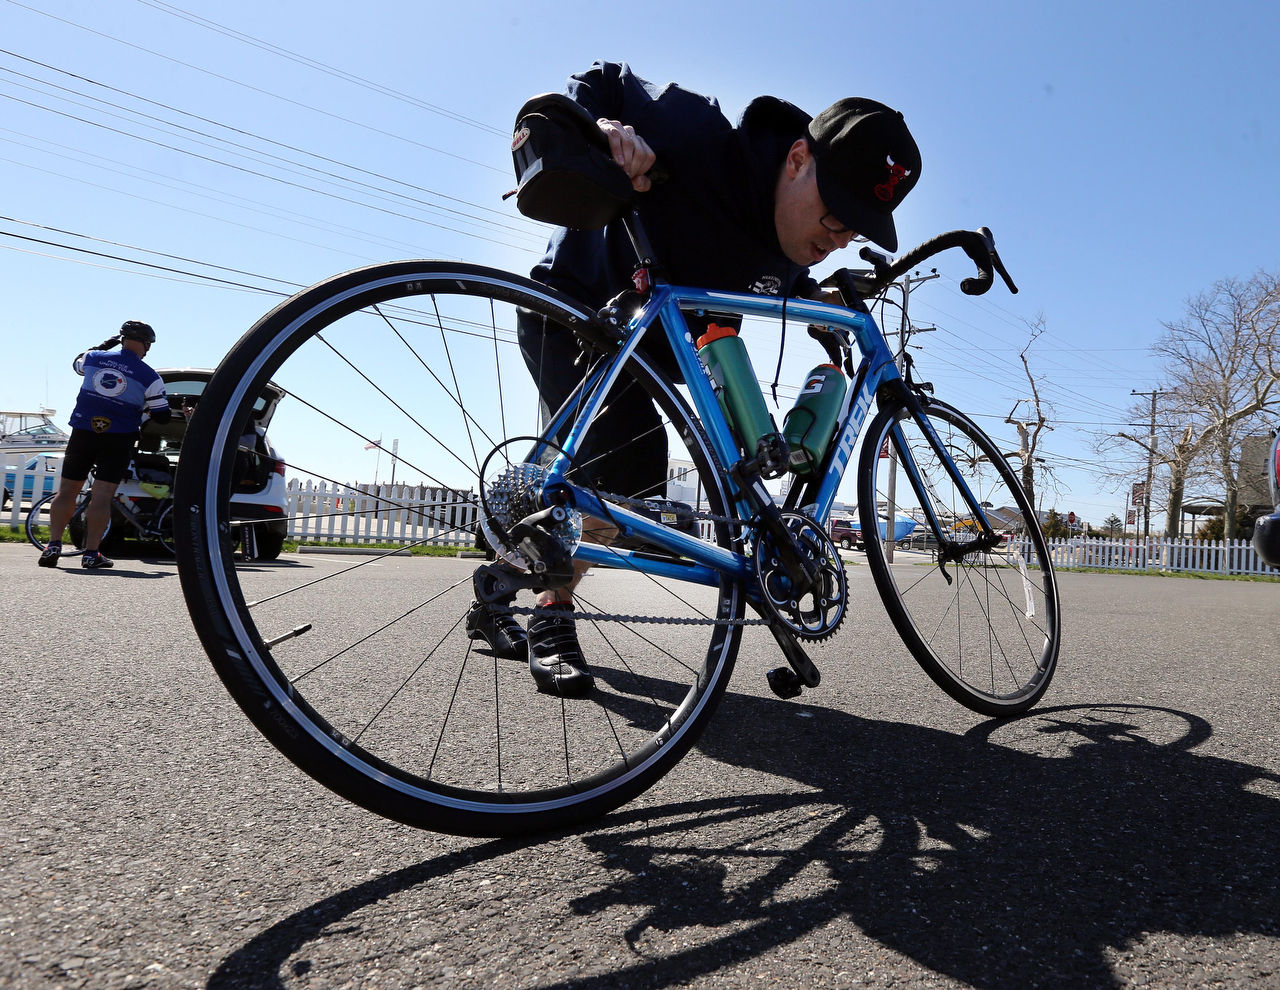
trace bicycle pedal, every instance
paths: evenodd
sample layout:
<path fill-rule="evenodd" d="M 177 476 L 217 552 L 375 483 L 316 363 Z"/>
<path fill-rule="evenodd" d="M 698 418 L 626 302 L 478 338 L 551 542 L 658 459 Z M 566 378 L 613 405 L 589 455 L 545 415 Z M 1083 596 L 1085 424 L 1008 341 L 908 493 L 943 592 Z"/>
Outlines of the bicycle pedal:
<path fill-rule="evenodd" d="M 788 662 L 789 668 L 797 678 L 798 682 L 810 688 L 817 687 L 820 682 L 820 673 L 792 634 L 779 621 L 770 621 L 769 628 Z"/>
<path fill-rule="evenodd" d="M 791 699 L 799 696 L 802 692 L 803 683 L 797 674 L 789 667 L 779 667 L 767 671 L 766 676 L 770 688 L 777 697 L 786 700 Z"/>

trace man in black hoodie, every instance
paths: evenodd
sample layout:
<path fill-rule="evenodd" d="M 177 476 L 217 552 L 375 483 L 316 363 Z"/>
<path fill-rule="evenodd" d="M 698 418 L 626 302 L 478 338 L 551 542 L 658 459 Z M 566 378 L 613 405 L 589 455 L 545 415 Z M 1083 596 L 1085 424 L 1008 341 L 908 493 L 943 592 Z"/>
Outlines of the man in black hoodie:
<path fill-rule="evenodd" d="M 898 250 L 892 212 L 919 179 L 920 153 L 899 112 L 863 97 L 843 99 L 813 118 L 785 100 L 764 96 L 751 101 L 735 127 L 723 115 L 716 101 L 671 84 L 659 87 L 636 76 L 625 63 L 599 62 L 568 80 L 567 95 L 590 112 L 609 141 L 611 152 L 638 192 L 637 209 L 667 278 L 678 284 L 731 291 L 813 298 L 820 292 L 808 269 L 856 238 L 869 239 L 891 252 Z M 566 587 L 542 592 L 526 633 L 509 613 L 474 605 L 467 619 L 468 635 L 486 641 L 499 655 L 528 659 L 539 690 L 580 697 L 593 685 L 578 643 L 570 604 L 577 579 Z M 607 411 L 593 425 L 593 435 L 608 438 L 613 458 L 603 452 L 585 453 L 602 487 L 637 497 L 664 495 L 667 457 L 665 431 L 651 402 L 635 388 L 612 393 Z M 616 222 L 601 230 L 557 229 L 531 275 L 594 308 L 600 308 L 630 284 L 636 256 L 627 232 Z M 571 332 L 526 313 L 518 328 L 521 348 L 547 410 L 557 410 L 581 379 L 585 367 L 574 364 L 580 347 Z M 667 178 L 655 184 L 647 174 L 657 160 Z"/>

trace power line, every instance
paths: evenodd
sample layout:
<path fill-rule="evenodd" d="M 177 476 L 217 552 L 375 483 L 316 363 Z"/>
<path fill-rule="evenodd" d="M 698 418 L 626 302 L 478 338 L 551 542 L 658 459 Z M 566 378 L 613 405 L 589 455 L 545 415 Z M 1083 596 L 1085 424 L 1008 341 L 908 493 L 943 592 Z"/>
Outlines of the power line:
<path fill-rule="evenodd" d="M 253 86 L 239 79 L 227 76 L 144 47 L 14 0 L 4 0 L 10 4 L 116 43 L 184 68 L 204 74 L 222 81 L 323 116 L 422 148 L 429 151 L 497 172 L 505 171 L 422 143 L 400 133 L 382 130 L 366 123 L 297 101 L 262 88 Z"/>
<path fill-rule="evenodd" d="M 281 298 L 291 294 L 272 288 L 220 277 L 203 272 L 145 261 L 120 254 L 80 247 L 60 241 L 0 230 L 0 236 L 31 244 L 39 244 L 100 259 L 114 261 L 142 268 L 138 274 L 180 281 L 193 280 L 218 287 L 253 291 Z M 99 238 L 86 234 L 36 224 L 18 219 L 0 216 L 0 221 L 6 221 L 107 246 L 112 246 L 218 271 L 281 284 L 292 290 L 303 289 L 302 285 L 272 276 L 230 268 L 186 257 Z M 446 328 L 450 332 L 491 339 L 495 329 L 488 324 L 479 324 L 460 319 L 453 319 Z M 63 258 L 8 245 L 7 249 L 73 263 L 117 269 L 81 259 Z M 516 331 L 513 327 L 501 329 L 497 338 L 504 344 L 516 345 Z M 417 317 L 405 312 L 400 318 L 412 322 L 417 322 Z M 385 311 L 396 312 L 397 308 L 393 303 L 382 306 Z"/>
<path fill-rule="evenodd" d="M 439 224 L 420 218 L 410 218 L 401 213 L 334 193 L 325 193 L 314 187 L 256 169 L 236 164 L 127 131 L 50 107 L 43 106 L 8 94 L 0 93 L 1 98 L 50 113 L 133 140 L 138 141 L 219 167 L 242 173 L 304 191 L 326 195 L 338 201 L 368 209 L 401 219 L 414 219 L 418 222 L 450 232 L 473 237 L 506 247 L 514 247 L 515 245 L 478 234 Z"/>
<path fill-rule="evenodd" d="M 19 234 L 9 231 L 0 231 L 0 235 L 21 241 L 55 247 L 95 257 L 118 261 L 161 272 L 184 275 L 227 287 L 271 293 L 282 296 L 286 294 L 259 286 L 163 265 L 71 245 L 60 242 Z M 221 266 L 207 265 L 207 267 L 218 270 Z M 197 264 L 205 264 L 201 262 L 190 262 Z M 191 259 L 179 259 L 187 262 Z"/>
<path fill-rule="evenodd" d="M 294 153 L 303 155 L 349 171 L 492 214 L 501 220 L 486 221 L 479 217 L 415 199 L 409 200 L 432 209 L 443 211 L 519 233 L 530 233 L 531 226 L 515 227 L 506 222 L 511 219 L 507 214 L 497 209 L 473 203 L 403 180 L 398 179 L 256 133 L 148 98 L 138 94 L 5 49 L 0 49 L 0 53 L 29 64 L 102 89 L 152 107 Z M 1 71 L 132 114 L 153 121 L 255 153 L 262 153 L 248 147 L 207 133 L 131 109 L 6 67 L 0 67 Z M 353 182 L 349 178 L 297 162 L 289 162 L 327 176 Z M 389 192 L 374 185 L 365 184 L 366 188 Z M 282 163 L 289 160 L 279 156 L 271 156 Z"/>
<path fill-rule="evenodd" d="M 205 18 L 177 8 L 160 0 L 137 0 L 137 2 L 259 49 L 416 107 L 504 138 L 508 136 L 509 132 L 455 111 L 433 104 L 354 74 L 307 57 Z"/>
<path fill-rule="evenodd" d="M 419 251 L 418 247 L 336 223 L 323 223 L 309 216 L 241 196 L 215 193 L 204 187 L 195 187 L 181 180 L 171 181 L 154 173 L 141 170 L 126 171 L 103 164 L 95 165 L 56 151 L 31 148 L 42 153 L 132 179 L 144 178 L 149 187 L 164 187 L 191 197 L 207 200 L 296 225 L 342 237 L 343 247 L 329 249 L 364 258 L 346 250 L 347 243 L 354 240 L 393 249 L 403 248 L 412 252 Z M 16 160 L 0 158 L 15 166 L 55 177 L 113 194 L 157 205 L 167 209 L 287 241 L 314 247 L 325 247 L 315 240 L 291 236 L 278 229 L 273 230 L 235 221 L 225 214 L 211 214 L 162 200 Z M 5 139 L 21 147 L 32 147 Z M 89 155 L 102 161 L 108 161 L 98 156 Z M 17 133 L 0 128 L 10 134 Z M 52 143 L 53 148 L 63 147 Z"/>
<path fill-rule="evenodd" d="M 199 265 L 202 267 L 231 274 L 265 279 L 289 286 L 294 290 L 305 287 L 298 283 L 263 275 L 182 256 L 140 247 L 117 241 L 99 238 L 89 235 L 35 223 L 0 214 L 0 221 L 17 224 L 54 234 L 78 238 L 113 247 L 141 252 L 176 261 Z M 67 245 L 0 231 L 6 235 L 49 245 L 78 250 Z"/>

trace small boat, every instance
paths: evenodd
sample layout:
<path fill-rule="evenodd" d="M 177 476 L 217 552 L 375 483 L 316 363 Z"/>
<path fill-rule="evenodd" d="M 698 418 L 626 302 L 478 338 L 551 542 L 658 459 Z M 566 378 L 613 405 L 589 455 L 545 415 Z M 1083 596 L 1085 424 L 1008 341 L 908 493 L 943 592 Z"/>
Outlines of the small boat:
<path fill-rule="evenodd" d="M 20 463 L 32 455 L 57 451 L 64 449 L 69 439 L 69 434 L 54 423 L 51 417 L 57 413 L 55 409 L 43 408 L 37 411 L 0 411 L 0 452 L 6 465 Z"/>

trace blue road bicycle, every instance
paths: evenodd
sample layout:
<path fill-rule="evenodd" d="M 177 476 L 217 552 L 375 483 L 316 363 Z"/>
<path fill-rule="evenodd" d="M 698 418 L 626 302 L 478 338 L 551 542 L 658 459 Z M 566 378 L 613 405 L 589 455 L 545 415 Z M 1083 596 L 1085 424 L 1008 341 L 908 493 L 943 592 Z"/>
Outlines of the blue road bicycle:
<path fill-rule="evenodd" d="M 818 660 L 828 678 L 850 677 L 858 633 L 837 637 L 850 611 L 850 574 L 829 535 L 828 516 L 861 437 L 855 485 L 863 534 L 908 517 L 938 541 L 933 555 L 894 554 L 892 543 L 866 539 L 866 569 L 852 567 L 854 581 L 868 573 L 908 651 L 935 682 L 965 707 L 994 718 L 1025 712 L 1046 692 L 1060 651 L 1059 599 L 1049 555 L 1033 509 L 998 444 L 896 361 L 867 306 L 902 274 L 945 249 L 961 247 L 979 267 L 965 292 L 986 292 L 996 270 L 1008 281 L 987 230 L 943 234 L 892 263 L 864 248 L 873 269 L 834 274 L 844 305 L 680 287 L 664 282 L 636 213 L 625 219 L 637 251 L 638 286 L 598 313 L 530 279 L 474 265 L 433 261 L 390 262 L 341 274 L 293 296 L 261 319 L 224 358 L 195 411 L 180 459 L 175 526 L 183 588 L 198 635 L 230 693 L 270 742 L 324 786 L 378 814 L 420 827 L 472 836 L 517 834 L 575 823 L 615 808 L 650 787 L 685 755 L 714 713 L 745 642 L 754 658 L 780 649 L 788 664 L 768 672 L 769 687 L 786 698 L 819 684 Z M 322 492 L 364 447 L 396 437 L 394 469 L 456 494 L 444 526 L 480 533 L 493 552 L 489 561 L 384 556 L 314 557 L 312 566 L 245 567 L 234 558 L 236 525 L 228 508 L 251 406 L 269 379 L 286 392 L 270 430 L 290 456 L 288 471 Z M 768 485 L 786 459 L 775 439 L 745 450 L 700 360 L 691 328 L 709 312 L 755 324 L 808 326 L 850 382 L 821 464 L 777 500 Z M 565 699 L 535 692 L 526 664 L 498 657 L 467 635 L 464 616 L 477 596 L 521 616 L 531 609 L 533 588 L 564 584 L 577 561 L 592 565 L 573 596 L 579 637 L 596 679 L 589 698 Z M 519 323 L 534 318 L 580 346 L 581 387 L 555 412 L 542 408 L 528 372 L 539 373 L 540 354 L 514 346 Z M 594 480 L 587 450 L 650 457 L 657 443 L 669 466 L 666 491 L 609 491 Z M 630 437 L 591 438 L 605 412 L 622 402 L 657 414 Z M 353 510 L 349 501 L 318 497 L 311 502 L 316 531 Z M 409 510 L 394 494 L 381 510 L 388 517 Z"/>

